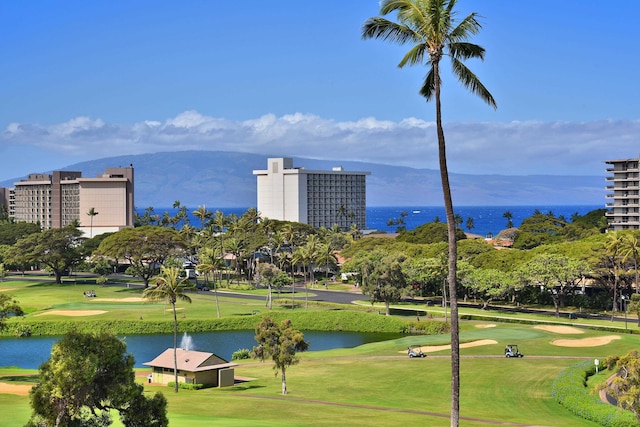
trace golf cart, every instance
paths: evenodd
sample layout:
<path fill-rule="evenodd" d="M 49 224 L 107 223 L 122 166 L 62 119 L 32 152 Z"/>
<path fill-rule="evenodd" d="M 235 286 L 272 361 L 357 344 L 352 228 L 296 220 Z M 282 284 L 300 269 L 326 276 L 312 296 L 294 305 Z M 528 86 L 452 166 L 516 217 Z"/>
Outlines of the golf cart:
<path fill-rule="evenodd" d="M 426 357 L 426 356 L 421 349 L 421 347 L 416 345 L 412 345 L 408 347 L 408 355 L 410 358 L 419 357 L 423 358 Z"/>
<path fill-rule="evenodd" d="M 519 352 L 518 345 L 514 344 L 508 344 L 505 349 L 505 357 L 509 358 L 512 357 L 523 357 L 523 354 Z"/>

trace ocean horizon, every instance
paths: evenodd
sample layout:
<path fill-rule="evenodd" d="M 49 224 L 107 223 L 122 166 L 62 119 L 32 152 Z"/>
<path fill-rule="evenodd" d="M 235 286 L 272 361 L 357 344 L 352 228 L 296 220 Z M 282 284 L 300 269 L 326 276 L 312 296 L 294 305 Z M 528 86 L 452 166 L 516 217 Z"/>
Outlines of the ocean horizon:
<path fill-rule="evenodd" d="M 483 236 L 496 235 L 502 230 L 507 228 L 507 219 L 503 216 L 506 211 L 511 212 L 513 225 L 517 228 L 524 219 L 533 215 L 536 210 L 545 213 L 552 212 L 556 217 L 563 216 L 569 220 L 573 214 L 583 215 L 591 211 L 604 208 L 602 205 L 532 205 L 530 206 L 458 206 L 454 207 L 456 213 L 460 215 L 463 221 L 461 227 L 464 231 Z M 390 233 L 394 233 L 398 225 L 387 225 L 390 219 L 393 222 L 401 218 L 405 212 L 404 225 L 407 230 L 412 230 L 428 222 L 433 222 L 437 217 L 442 223 L 446 220 L 444 206 L 401 206 L 385 207 L 367 207 L 367 229 Z M 219 210 L 225 215 L 235 214 L 240 216 L 250 208 L 211 208 L 207 206 L 208 210 L 212 212 Z M 199 227 L 201 223 L 200 219 L 192 215 L 197 206 L 187 209 L 188 213 L 189 223 L 194 226 Z M 174 216 L 178 209 L 171 208 L 154 208 L 155 214 L 162 215 L 165 211 Z M 472 218 L 474 226 L 470 231 L 466 226 L 468 218 Z M 145 209 L 139 208 L 135 210 L 140 215 L 144 214 Z"/>

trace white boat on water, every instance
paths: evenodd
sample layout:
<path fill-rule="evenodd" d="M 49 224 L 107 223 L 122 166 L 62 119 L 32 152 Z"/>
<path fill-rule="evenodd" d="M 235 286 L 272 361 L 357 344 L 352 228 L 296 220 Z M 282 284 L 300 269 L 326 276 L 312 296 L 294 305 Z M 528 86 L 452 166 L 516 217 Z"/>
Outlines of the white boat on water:
<path fill-rule="evenodd" d="M 420 214 L 421 212 L 421 210 L 413 210 L 412 213 L 415 214 Z"/>

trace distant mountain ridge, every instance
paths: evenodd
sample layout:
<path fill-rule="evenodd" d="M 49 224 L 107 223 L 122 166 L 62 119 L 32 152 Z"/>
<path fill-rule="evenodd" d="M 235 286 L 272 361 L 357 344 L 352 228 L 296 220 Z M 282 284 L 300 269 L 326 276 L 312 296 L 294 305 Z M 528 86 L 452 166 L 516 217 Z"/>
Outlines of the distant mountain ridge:
<path fill-rule="evenodd" d="M 190 208 L 205 205 L 211 209 L 227 207 L 256 207 L 256 179 L 252 171 L 267 169 L 267 157 L 284 157 L 277 155 L 216 151 L 180 151 L 110 157 L 73 164 L 62 169 L 82 171 L 83 176 L 92 177 L 103 172 L 106 167 L 134 166 L 135 180 L 135 203 L 137 208 L 152 207 L 169 207 L 176 199 Z M 527 176 L 450 174 L 454 205 L 465 206 L 496 206 L 597 205 L 605 203 L 605 176 L 531 175 Z M 328 170 L 339 165 L 348 171 L 367 171 L 372 173 L 367 178 L 367 206 L 442 206 L 442 200 L 439 171 L 361 162 L 334 160 L 321 160 L 293 157 L 294 166 L 314 170 Z M 0 183 L 4 187 L 10 187 L 25 176 Z"/>

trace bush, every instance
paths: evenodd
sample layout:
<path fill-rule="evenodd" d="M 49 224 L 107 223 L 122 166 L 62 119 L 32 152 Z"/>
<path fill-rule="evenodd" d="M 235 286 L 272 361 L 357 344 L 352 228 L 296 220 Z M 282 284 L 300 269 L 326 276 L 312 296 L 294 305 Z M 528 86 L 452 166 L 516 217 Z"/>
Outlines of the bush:
<path fill-rule="evenodd" d="M 630 412 L 608 404 L 601 401 L 598 396 L 593 394 L 587 389 L 586 379 L 595 373 L 595 366 L 591 360 L 585 361 L 561 371 L 552 386 L 552 397 L 559 403 L 564 406 L 572 413 L 583 418 L 607 427 L 625 427 L 637 425 L 637 420 L 634 414 Z M 600 362 L 600 368 L 604 367 L 604 363 Z"/>
<path fill-rule="evenodd" d="M 205 388 L 205 384 L 196 384 L 180 382 L 178 383 L 178 387 L 179 389 L 192 390 L 199 390 Z M 175 382 L 169 382 L 167 385 L 173 389 L 175 384 Z"/>
<path fill-rule="evenodd" d="M 235 360 L 250 359 L 251 355 L 250 354 L 250 350 L 248 349 L 240 349 L 235 351 L 232 355 L 231 360 Z"/>

